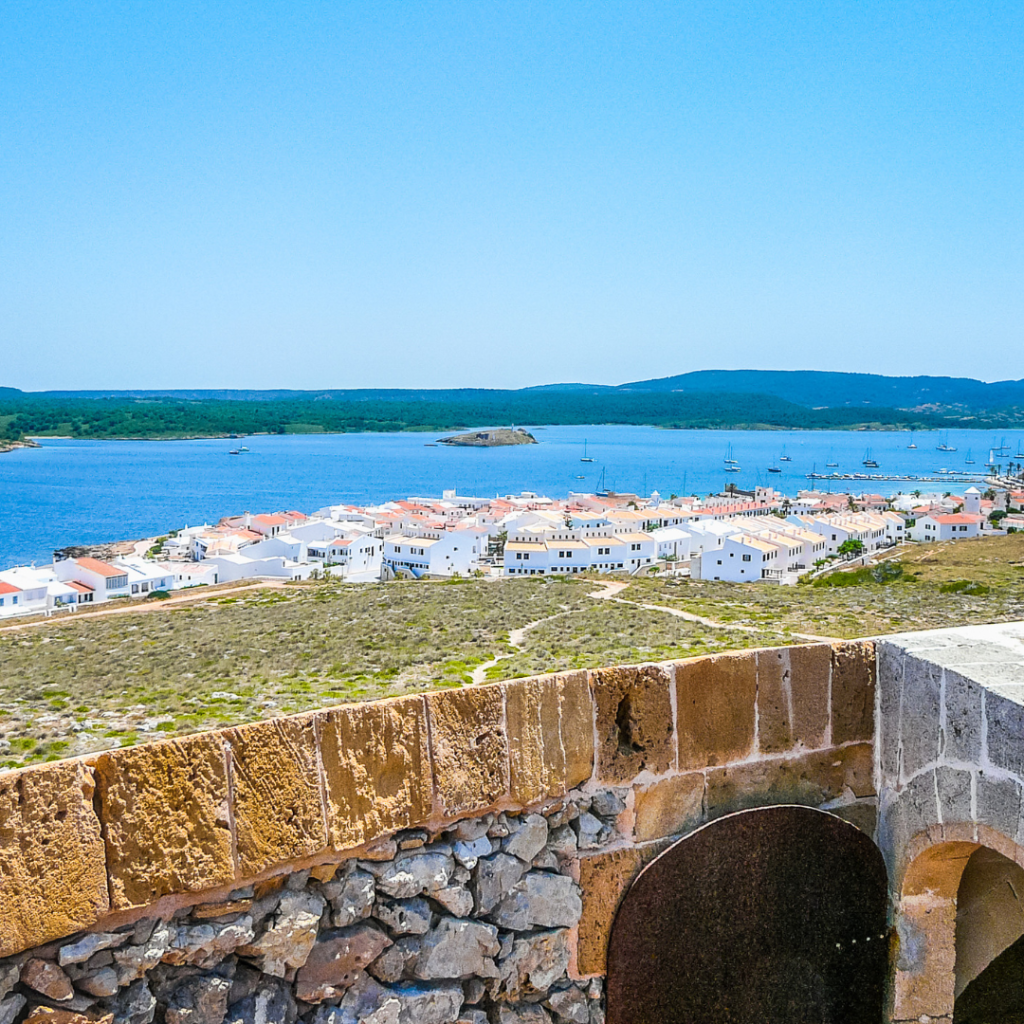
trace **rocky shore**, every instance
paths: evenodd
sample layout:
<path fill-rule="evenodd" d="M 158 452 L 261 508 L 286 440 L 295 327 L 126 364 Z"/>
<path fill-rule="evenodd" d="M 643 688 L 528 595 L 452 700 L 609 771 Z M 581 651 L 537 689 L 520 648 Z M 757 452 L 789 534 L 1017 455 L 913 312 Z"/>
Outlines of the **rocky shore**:
<path fill-rule="evenodd" d="M 0 439 L 0 454 L 6 453 L 21 448 L 37 448 L 41 446 L 38 443 L 32 440 L 27 439 L 19 441 Z"/>

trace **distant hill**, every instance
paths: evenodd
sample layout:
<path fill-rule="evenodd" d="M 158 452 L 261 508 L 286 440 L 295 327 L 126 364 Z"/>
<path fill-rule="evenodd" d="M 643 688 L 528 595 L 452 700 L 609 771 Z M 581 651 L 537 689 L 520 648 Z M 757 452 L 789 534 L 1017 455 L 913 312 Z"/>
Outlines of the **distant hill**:
<path fill-rule="evenodd" d="M 718 392 L 769 394 L 811 408 L 826 407 L 875 406 L 888 408 L 911 409 L 933 406 L 978 411 L 985 411 L 1024 404 L 1024 380 L 1012 380 L 990 383 L 968 378 L 922 376 L 892 377 L 882 375 L 815 371 L 707 370 L 620 385 L 617 390 L 642 391 Z"/>
<path fill-rule="evenodd" d="M 740 371 L 696 372 L 614 386 L 579 383 L 547 384 L 515 390 L 483 389 L 205 390 L 201 389 L 67 392 L 26 392 L 0 387 L 0 440 L 17 441 L 25 437 L 55 435 L 89 438 L 155 438 L 225 436 L 231 434 L 417 430 L 426 432 L 460 430 L 505 424 L 570 424 L 609 423 L 654 425 L 672 428 L 853 429 L 978 427 L 1013 428 L 1024 426 L 1024 381 L 983 382 L 967 378 L 917 376 L 907 377 L 812 371 Z"/>

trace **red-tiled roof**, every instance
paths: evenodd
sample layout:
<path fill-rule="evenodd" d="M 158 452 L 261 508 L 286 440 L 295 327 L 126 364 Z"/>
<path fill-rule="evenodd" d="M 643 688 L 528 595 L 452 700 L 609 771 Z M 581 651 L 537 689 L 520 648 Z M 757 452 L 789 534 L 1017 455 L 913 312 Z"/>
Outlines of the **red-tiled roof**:
<path fill-rule="evenodd" d="M 21 592 L 21 588 L 19 588 L 3 581 L 0 581 L 0 594 L 12 594 Z"/>
<path fill-rule="evenodd" d="M 67 585 L 76 590 L 83 593 L 94 593 L 94 588 L 77 581 L 72 580 L 67 582 Z"/>
<path fill-rule="evenodd" d="M 84 569 L 108 578 L 127 575 L 126 570 L 117 568 L 100 560 L 89 557 L 82 557 L 75 560 L 77 565 Z"/>
<path fill-rule="evenodd" d="M 271 526 L 278 525 L 284 525 L 289 521 L 283 516 L 277 515 L 260 514 L 252 517 L 252 521 Z"/>
<path fill-rule="evenodd" d="M 935 514 L 931 516 L 934 521 L 941 524 L 976 524 L 982 522 L 984 517 L 974 514 L 960 513 L 958 514 Z"/>

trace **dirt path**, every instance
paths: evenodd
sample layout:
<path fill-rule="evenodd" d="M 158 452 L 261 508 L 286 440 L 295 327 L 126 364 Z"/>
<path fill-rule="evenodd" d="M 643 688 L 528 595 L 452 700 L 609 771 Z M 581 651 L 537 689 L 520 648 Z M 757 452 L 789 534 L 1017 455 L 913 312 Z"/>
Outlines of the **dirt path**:
<path fill-rule="evenodd" d="M 544 623 L 573 613 L 573 609 L 564 610 L 528 623 L 521 627 L 510 631 L 508 643 L 515 650 L 497 656 L 475 668 L 472 673 L 472 685 L 478 685 L 487 681 L 487 673 L 493 666 L 522 652 L 526 634 L 531 630 Z"/>
<path fill-rule="evenodd" d="M 285 587 L 285 580 L 260 580 L 243 585 L 217 589 L 213 587 L 198 587 L 180 591 L 176 595 L 159 602 L 150 601 L 85 612 L 79 611 L 34 619 L 14 625 L 0 627 L 0 634 L 56 625 L 71 622 L 129 614 L 143 614 L 186 607 L 216 598 L 265 589 L 279 589 Z"/>

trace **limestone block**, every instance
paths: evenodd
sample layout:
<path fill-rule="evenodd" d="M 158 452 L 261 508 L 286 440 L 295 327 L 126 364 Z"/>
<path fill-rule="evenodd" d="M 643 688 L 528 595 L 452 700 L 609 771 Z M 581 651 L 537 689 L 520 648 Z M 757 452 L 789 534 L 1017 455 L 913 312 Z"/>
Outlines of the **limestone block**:
<path fill-rule="evenodd" d="M 264 933 L 251 945 L 239 947 L 240 954 L 253 960 L 258 968 L 265 973 L 282 978 L 291 970 L 303 967 L 315 943 L 325 903 L 321 896 L 309 893 L 288 891 L 283 894 L 277 909 Z"/>
<path fill-rule="evenodd" d="M 830 808 L 831 813 L 853 825 L 868 836 L 873 838 L 877 832 L 878 818 L 878 810 L 877 799 L 870 799 L 860 800 Z"/>
<path fill-rule="evenodd" d="M 0 956 L 6 956 L 36 944 L 62 937 L 92 924 L 108 907 L 107 880 L 100 824 L 93 807 L 94 783 L 92 771 L 79 761 L 63 761 L 0 774 Z"/>
<path fill-rule="evenodd" d="M 224 734 L 231 750 L 233 808 L 237 840 L 237 864 L 239 877 L 251 877 L 275 865 L 323 851 L 328 843 L 320 786 L 320 774 L 313 715 L 276 718 L 231 729 Z"/>
<path fill-rule="evenodd" d="M 673 767 L 676 750 L 675 726 L 672 720 L 671 678 L 661 666 L 648 665 L 598 670 L 591 674 L 597 717 L 598 776 L 606 782 L 621 783 L 630 781 L 644 769 L 659 774 Z"/>
<path fill-rule="evenodd" d="M 944 669 L 944 685 L 946 720 L 945 741 L 943 754 L 945 760 L 968 761 L 978 763 L 981 755 L 983 689 L 953 669 Z"/>
<path fill-rule="evenodd" d="M 899 857 L 908 849 L 910 842 L 914 837 L 939 821 L 934 772 L 928 771 L 917 776 L 883 804 L 879 825 L 879 844 L 891 866 L 899 862 Z"/>
<path fill-rule="evenodd" d="M 939 766 L 935 771 L 936 787 L 943 824 L 948 824 L 972 822 L 972 804 L 971 793 L 972 777 L 970 772 L 946 766 Z"/>
<path fill-rule="evenodd" d="M 560 795 L 566 791 L 566 761 L 562 746 L 560 724 L 561 685 L 558 677 L 547 676 L 504 683 L 506 698 L 510 761 L 511 798 L 525 807 L 546 797 Z"/>
<path fill-rule="evenodd" d="M 216 734 L 206 733 L 144 746 L 115 750 L 97 756 L 94 761 L 106 846 L 112 908 L 121 909 L 146 905 L 167 894 L 201 890 L 227 884 L 235 878 L 229 818 L 227 756 L 222 738 Z"/>
<path fill-rule="evenodd" d="M 703 815 L 704 777 L 702 773 L 689 773 L 658 781 L 650 786 L 634 788 L 634 808 L 635 814 L 634 835 L 637 841 L 647 841 L 688 831 L 700 824 Z"/>
<path fill-rule="evenodd" d="M 393 832 L 425 822 L 430 815 L 433 789 L 428 748 L 425 703 L 419 695 L 335 708 L 316 714 L 326 786 L 330 845 L 340 850 L 362 845 Z"/>
<path fill-rule="evenodd" d="M 543 993 L 560 977 L 565 974 L 569 962 L 568 929 L 560 929 L 551 931 L 533 931 L 515 939 L 510 953 L 500 961 L 500 995 L 513 1002 L 521 999 Z"/>
<path fill-rule="evenodd" d="M 514 832 L 505 840 L 503 848 L 505 852 L 530 863 L 543 850 L 548 838 L 549 829 L 546 819 L 540 815 L 533 814 L 525 817 Z"/>
<path fill-rule="evenodd" d="M 728 763 L 747 757 L 753 748 L 757 679 L 757 661 L 754 651 L 735 654 L 710 656 L 680 662 L 675 665 L 676 696 L 679 739 L 679 767 L 684 770 Z"/>
<path fill-rule="evenodd" d="M 942 669 L 934 663 L 908 654 L 904 662 L 904 676 L 900 732 L 902 747 L 901 779 L 907 779 L 937 759 L 939 751 L 940 694 Z"/>
<path fill-rule="evenodd" d="M 814 752 L 791 758 L 774 758 L 716 768 L 707 773 L 707 817 L 712 818 L 751 807 L 789 803 L 816 806 L 840 797 L 848 790 L 856 797 L 874 796 L 872 748 L 870 744 L 856 744 L 836 750 Z"/>
<path fill-rule="evenodd" d="M 437 926 L 424 935 L 418 954 L 412 964 L 411 973 L 420 980 L 435 980 L 473 977 L 495 977 L 497 972 L 492 958 L 498 954 L 500 947 L 495 926 L 471 920 L 442 917 Z"/>
<path fill-rule="evenodd" d="M 991 763 L 1019 775 L 1024 775 L 1024 744 L 1020 741 L 1024 733 L 1024 705 L 989 692 L 984 695 L 984 704 L 987 727 L 987 742 L 989 758 Z"/>
<path fill-rule="evenodd" d="M 431 693 L 426 696 L 436 791 L 441 813 L 448 818 L 484 810 L 509 792 L 509 749 L 505 723 L 504 694 L 501 686 L 495 685 Z"/>
<path fill-rule="evenodd" d="M 906 656 L 904 651 L 891 642 L 877 641 L 876 646 L 877 670 L 877 683 L 879 690 L 878 745 L 883 778 L 888 782 L 895 784 L 899 768 L 899 739 L 903 678 Z"/>
<path fill-rule="evenodd" d="M 976 814 L 977 821 L 990 827 L 1011 839 L 1015 839 L 1019 842 L 1018 834 L 1021 823 L 1022 794 L 1020 785 L 1013 779 L 997 777 L 983 770 L 979 770 L 977 777 Z"/>
<path fill-rule="evenodd" d="M 952 1018 L 955 982 L 955 946 L 956 904 L 954 899 L 924 895 L 902 899 L 896 921 L 899 940 L 899 948 L 894 985 L 893 1020 L 916 1020 L 927 1018 Z"/>
<path fill-rule="evenodd" d="M 636 847 L 580 857 L 580 886 L 582 894 L 582 911 L 578 930 L 577 967 L 580 975 L 603 974 L 606 969 L 607 946 L 613 920 L 619 904 L 626 890 L 645 862 L 644 852 Z"/>
<path fill-rule="evenodd" d="M 811 749 L 823 746 L 828 724 L 829 689 L 831 649 L 827 643 L 803 646 L 780 648 L 756 652 L 758 727 L 759 749 L 762 753 L 783 753 L 798 745 Z"/>
<path fill-rule="evenodd" d="M 875 679 L 876 669 L 874 644 L 870 641 L 843 641 L 833 645 L 831 650 L 832 672 L 831 692 L 832 720 L 832 742 L 838 744 L 855 741 L 871 741 L 874 733 Z"/>

